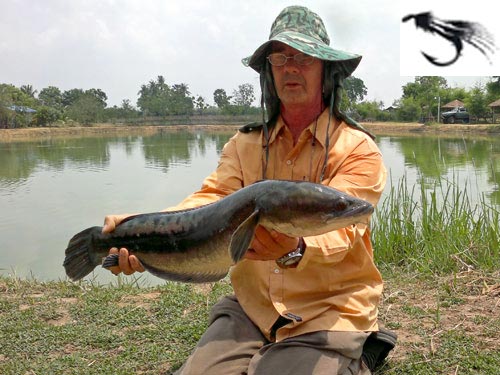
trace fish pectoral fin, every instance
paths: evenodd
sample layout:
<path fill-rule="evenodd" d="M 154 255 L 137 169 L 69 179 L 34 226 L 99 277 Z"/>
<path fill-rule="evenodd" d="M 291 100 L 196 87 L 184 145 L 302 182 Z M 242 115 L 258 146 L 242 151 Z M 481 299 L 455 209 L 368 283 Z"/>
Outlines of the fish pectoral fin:
<path fill-rule="evenodd" d="M 117 254 L 110 254 L 103 258 L 102 263 L 102 267 L 108 269 L 111 267 L 120 265 L 119 264 L 119 255 Z"/>
<path fill-rule="evenodd" d="M 260 211 L 256 210 L 244 221 L 241 223 L 233 234 L 231 238 L 230 247 L 230 254 L 232 259 L 235 264 L 242 259 L 251 243 L 253 237 L 255 232 L 256 227 L 259 221 L 259 212 Z"/>

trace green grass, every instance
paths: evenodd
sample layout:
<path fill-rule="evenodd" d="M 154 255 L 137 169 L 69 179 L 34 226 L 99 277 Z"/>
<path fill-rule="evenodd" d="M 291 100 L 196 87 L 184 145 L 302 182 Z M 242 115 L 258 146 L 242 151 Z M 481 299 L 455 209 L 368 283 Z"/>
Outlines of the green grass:
<path fill-rule="evenodd" d="M 156 374 L 180 366 L 206 328 L 208 311 L 218 298 L 230 292 L 230 286 L 222 281 L 205 293 L 198 291 L 191 285 L 169 283 L 161 287 L 143 289 L 130 285 L 103 287 L 89 285 L 85 283 L 54 282 L 42 283 L 2 277 L 0 281 L 1 298 L 0 303 L 0 374 L 24 374 L 28 373 L 43 374 Z"/>
<path fill-rule="evenodd" d="M 418 182 L 419 190 L 409 187 L 406 178 L 402 178 L 395 186 L 390 186 L 388 194 L 376 210 L 373 227 L 373 241 L 377 263 L 383 268 L 399 267 L 408 271 L 429 274 L 447 274 L 464 270 L 494 270 L 500 268 L 500 217 L 498 208 L 487 203 L 483 196 L 471 197 L 468 191 L 454 182 L 441 180 L 430 187 L 423 181 Z"/>
<path fill-rule="evenodd" d="M 170 283 L 161 286 L 142 288 L 123 282 L 115 286 L 99 286 L 84 282 L 76 284 L 64 281 L 56 282 L 40 282 L 3 277 L 0 281 L 0 373 L 8 375 L 27 374 L 147 374 L 170 373 L 182 364 L 206 328 L 210 308 L 220 297 L 232 292 L 227 281 L 199 286 Z M 463 273 L 442 277 L 423 277 L 394 271 L 385 276 L 386 287 L 380 310 L 381 319 L 399 335 L 399 342 L 385 366 L 376 373 L 380 375 L 406 374 L 411 375 L 456 373 L 490 375 L 497 374 L 500 367 L 500 318 L 495 307 L 500 289 L 498 282 L 500 273 Z"/>

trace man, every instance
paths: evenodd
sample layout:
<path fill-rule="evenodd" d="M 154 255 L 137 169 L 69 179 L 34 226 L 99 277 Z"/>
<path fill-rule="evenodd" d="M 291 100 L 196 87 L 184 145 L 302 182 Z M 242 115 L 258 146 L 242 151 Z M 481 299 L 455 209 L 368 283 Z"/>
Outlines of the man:
<path fill-rule="evenodd" d="M 222 299 L 212 310 L 209 327 L 178 374 L 370 374 L 370 369 L 394 346 L 395 338 L 389 333 L 380 340 L 371 332 L 377 332 L 377 308 L 382 290 L 381 276 L 374 264 L 369 228 L 365 225 L 356 225 L 319 236 L 303 238 L 293 238 L 258 227 L 244 260 L 231 269 L 231 280 L 235 295 Z M 267 121 L 244 127 L 225 146 L 217 169 L 204 180 L 202 188 L 173 209 L 195 207 L 215 201 L 262 178 L 304 180 L 325 184 L 377 204 L 385 185 L 386 173 L 379 150 L 369 134 L 339 111 L 340 87 L 344 78 L 348 77 L 359 64 L 360 56 L 332 49 L 323 23 L 318 15 L 303 7 L 293 6 L 283 10 L 272 25 L 270 39 L 242 62 L 259 73 Z M 144 270 L 137 258 L 124 249 L 113 248 L 110 253 L 119 253 L 119 265 L 111 271 L 129 273 Z M 123 216 L 106 216 L 104 230 L 110 232 Z"/>

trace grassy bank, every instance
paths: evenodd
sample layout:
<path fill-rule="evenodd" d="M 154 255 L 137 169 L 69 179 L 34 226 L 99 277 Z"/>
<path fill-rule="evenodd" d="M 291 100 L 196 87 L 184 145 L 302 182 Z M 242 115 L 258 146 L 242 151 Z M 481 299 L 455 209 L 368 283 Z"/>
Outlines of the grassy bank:
<path fill-rule="evenodd" d="M 180 366 L 205 329 L 210 306 L 221 296 L 230 292 L 230 287 L 226 281 L 198 286 L 170 283 L 159 287 L 143 288 L 125 284 L 103 287 L 85 283 L 22 281 L 14 278 L 0 278 L 0 374 L 165 374 Z M 381 317 L 387 326 L 399 334 L 399 343 L 386 365 L 377 374 L 486 374 L 497 374 L 500 367 L 500 319 L 498 312 L 500 297 L 499 273 L 466 272 L 440 277 L 424 278 L 395 270 L 385 273 L 386 286 L 381 308 Z"/>
<path fill-rule="evenodd" d="M 0 283 L 1 298 L 0 309 L 0 374 L 153 374 L 164 373 L 181 363 L 205 328 L 208 309 L 219 296 L 227 292 L 230 287 L 224 282 L 210 285 L 196 286 L 171 283 L 161 287 L 141 289 L 131 285 L 119 285 L 112 287 L 101 287 L 85 283 L 53 282 L 45 283 L 18 280 L 14 278 L 1 278 Z"/>
<path fill-rule="evenodd" d="M 378 205 L 373 222 L 373 242 L 377 252 L 376 257 L 381 267 L 397 267 L 410 272 L 433 275 L 442 275 L 464 271 L 479 270 L 493 271 L 500 269 L 500 212 L 498 207 L 489 203 L 482 195 L 475 197 L 468 193 L 467 188 L 453 181 L 439 180 L 431 186 L 422 179 L 416 186 L 421 186 L 417 191 L 409 185 L 404 176 L 397 184 L 388 187 L 388 196 Z"/>

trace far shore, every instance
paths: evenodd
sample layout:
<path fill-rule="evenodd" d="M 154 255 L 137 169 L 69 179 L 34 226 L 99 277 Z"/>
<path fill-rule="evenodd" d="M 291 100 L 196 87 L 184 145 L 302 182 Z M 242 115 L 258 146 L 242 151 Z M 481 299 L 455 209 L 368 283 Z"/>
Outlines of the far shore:
<path fill-rule="evenodd" d="M 201 130 L 210 131 L 216 131 L 235 132 L 242 125 L 137 125 L 95 124 L 90 126 L 60 127 L 21 128 L 17 129 L 0 129 L 0 142 L 32 141 L 42 139 L 47 139 L 59 137 L 68 137 L 128 135 L 151 134 L 174 131 L 197 131 Z M 381 122 L 370 122 L 366 123 L 361 123 L 365 128 L 376 135 L 385 135 L 436 134 L 453 136 L 462 135 L 491 135 L 500 133 L 500 124 L 479 124 L 475 125 L 463 124 L 436 124 L 428 125 L 416 123 Z"/>

